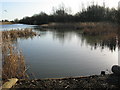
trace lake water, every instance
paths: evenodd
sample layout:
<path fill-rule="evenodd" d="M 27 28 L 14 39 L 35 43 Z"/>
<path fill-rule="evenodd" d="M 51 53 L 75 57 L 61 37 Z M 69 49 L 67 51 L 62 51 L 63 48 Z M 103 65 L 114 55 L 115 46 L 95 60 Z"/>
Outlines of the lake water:
<path fill-rule="evenodd" d="M 84 36 L 82 35 L 80 30 L 53 30 L 49 29 L 45 30 L 41 30 L 35 26 L 23 25 L 17 24 L 11 25 L 13 26 L 8 25 L 2 26 L 5 27 L 0 30 L 18 28 L 32 28 L 38 33 L 40 33 L 40 36 L 36 36 L 32 38 L 24 39 L 18 39 L 17 43 L 19 48 L 21 49 L 25 58 L 26 65 L 28 69 L 28 71 L 27 71 L 31 79 L 32 78 L 56 78 L 63 77 L 80 76 L 84 76 L 82 75 L 88 76 L 86 75 L 100 74 L 101 71 L 106 71 L 106 70 L 110 71 L 113 64 L 118 64 L 118 49 L 116 46 L 115 50 L 111 50 L 108 46 L 101 47 L 100 45 L 95 46 L 94 41 L 95 38 L 96 40 L 96 37 L 92 37 Z"/>

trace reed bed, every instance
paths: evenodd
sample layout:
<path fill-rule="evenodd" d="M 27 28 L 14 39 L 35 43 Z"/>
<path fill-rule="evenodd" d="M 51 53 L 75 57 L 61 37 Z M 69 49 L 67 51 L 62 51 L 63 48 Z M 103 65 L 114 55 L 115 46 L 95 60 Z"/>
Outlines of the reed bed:
<path fill-rule="evenodd" d="M 119 36 L 120 34 L 118 34 L 118 25 L 116 24 L 109 23 L 105 23 L 101 22 L 103 23 L 82 23 L 81 26 L 84 27 L 83 31 L 83 35 L 91 36 L 95 37 L 96 36 L 100 37 L 97 43 L 99 43 L 100 46 L 105 47 L 103 46 L 107 46 L 111 49 L 109 50 L 116 50 L 114 49 L 118 46 L 119 47 L 120 46 L 119 42 L 120 40 Z"/>
<path fill-rule="evenodd" d="M 13 43 L 12 39 L 13 40 L 19 38 L 25 37 L 36 36 L 36 33 L 34 32 L 30 29 L 25 29 L 23 30 L 14 30 L 6 31 L 2 31 L 2 68 L 3 66 L 2 71 L 2 76 L 3 80 L 6 80 L 12 78 L 25 78 L 27 77 L 26 73 L 26 69 L 24 57 L 21 51 L 17 48 L 17 44 L 13 44 Z M 18 43 L 16 42 L 14 42 L 14 43 Z"/>
<path fill-rule="evenodd" d="M 31 30 L 33 29 L 20 29 L 22 30 L 17 30 L 3 31 L 2 34 L 3 34 L 2 37 L 3 40 L 8 40 L 9 42 L 9 39 L 13 40 L 18 38 L 27 37 L 36 36 L 37 34 L 36 33 Z"/>
<path fill-rule="evenodd" d="M 92 36 L 96 35 L 100 35 L 114 33 L 112 34 L 117 33 L 118 26 L 116 24 L 108 23 L 82 23 L 81 26 L 84 27 L 83 32 L 84 35 L 92 35 L 90 36 L 94 35 Z"/>

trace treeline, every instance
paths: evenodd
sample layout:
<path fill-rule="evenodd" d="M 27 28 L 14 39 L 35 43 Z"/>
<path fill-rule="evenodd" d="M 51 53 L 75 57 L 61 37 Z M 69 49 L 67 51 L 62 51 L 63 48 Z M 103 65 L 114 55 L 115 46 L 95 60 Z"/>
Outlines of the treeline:
<path fill-rule="evenodd" d="M 64 22 L 62 23 L 69 22 L 104 22 L 102 21 L 109 22 L 117 22 L 115 23 L 119 22 L 120 24 L 120 10 L 117 10 L 113 8 L 112 9 L 106 8 L 103 6 L 96 5 L 92 5 L 86 8 L 87 9 L 82 9 L 82 11 L 78 12 L 77 13 L 73 15 L 71 14 L 69 9 L 68 9 L 63 6 L 56 9 L 54 7 L 53 12 L 53 13 L 49 15 L 44 12 L 42 12 L 38 14 L 36 14 L 31 17 L 24 17 L 24 18 L 20 20 L 16 20 L 17 22 L 25 24 L 30 24 L 35 25 L 46 24 L 52 22 Z"/>

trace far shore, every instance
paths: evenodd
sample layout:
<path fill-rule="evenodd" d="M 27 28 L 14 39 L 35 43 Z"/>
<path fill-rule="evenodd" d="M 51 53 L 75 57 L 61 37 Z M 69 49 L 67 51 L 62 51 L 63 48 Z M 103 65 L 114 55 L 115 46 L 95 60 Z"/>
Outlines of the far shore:
<path fill-rule="evenodd" d="M 51 23 L 39 25 L 43 28 L 47 28 L 56 29 L 79 29 L 88 28 L 92 28 L 98 26 L 108 26 L 109 24 L 109 26 L 113 25 L 111 26 L 116 25 L 118 24 L 107 22 L 75 22 L 61 23 L 51 22 Z"/>
<path fill-rule="evenodd" d="M 12 22 L 0 22 L 0 25 L 4 25 L 11 24 L 16 24 Z"/>

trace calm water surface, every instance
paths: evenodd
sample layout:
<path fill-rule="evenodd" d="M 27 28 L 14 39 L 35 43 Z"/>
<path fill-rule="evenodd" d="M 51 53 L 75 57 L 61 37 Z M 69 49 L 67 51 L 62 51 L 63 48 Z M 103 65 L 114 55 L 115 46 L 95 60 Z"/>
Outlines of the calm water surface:
<path fill-rule="evenodd" d="M 55 78 L 64 77 L 69 76 L 67 77 L 74 76 L 80 76 L 87 75 L 100 74 L 100 73 L 103 69 L 104 71 L 108 69 L 109 70 L 111 69 L 112 65 L 117 64 L 118 64 L 118 48 L 115 48 L 117 49 L 111 51 L 109 48 L 110 47 L 105 46 L 104 48 L 100 46 L 94 47 L 93 42 L 94 44 L 94 38 L 90 40 L 91 39 L 82 35 L 81 35 L 80 31 L 70 30 L 53 30 L 49 29 L 45 31 L 46 30 L 35 29 L 35 27 L 34 26 L 22 25 L 13 25 L 16 26 L 12 28 L 18 28 L 17 26 L 22 27 L 20 28 L 27 27 L 32 28 L 39 33 L 40 33 L 40 36 L 32 37 L 34 38 L 22 39 L 18 39 L 17 43 L 19 48 L 23 51 L 23 54 L 25 58 L 26 66 L 27 64 L 28 71 L 30 78 Z M 8 24 L 8 28 L 6 24 L 5 28 L 9 29 L 9 25 Z"/>

